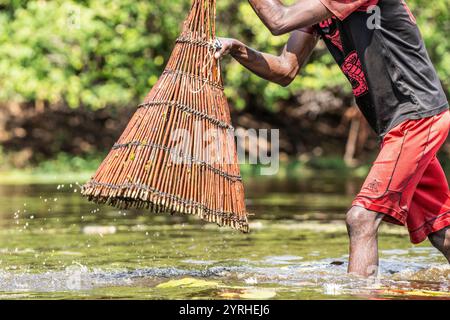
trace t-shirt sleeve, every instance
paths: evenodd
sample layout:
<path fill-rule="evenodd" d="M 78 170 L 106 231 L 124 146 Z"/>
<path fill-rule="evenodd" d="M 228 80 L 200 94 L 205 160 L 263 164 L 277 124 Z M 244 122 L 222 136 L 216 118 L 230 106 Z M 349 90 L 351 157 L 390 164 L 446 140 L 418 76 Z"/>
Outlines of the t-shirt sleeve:
<path fill-rule="evenodd" d="M 366 6 L 370 3 L 375 2 L 370 0 L 320 0 L 322 4 L 330 10 L 338 19 L 343 20 L 347 17 L 352 13 L 362 7 Z"/>

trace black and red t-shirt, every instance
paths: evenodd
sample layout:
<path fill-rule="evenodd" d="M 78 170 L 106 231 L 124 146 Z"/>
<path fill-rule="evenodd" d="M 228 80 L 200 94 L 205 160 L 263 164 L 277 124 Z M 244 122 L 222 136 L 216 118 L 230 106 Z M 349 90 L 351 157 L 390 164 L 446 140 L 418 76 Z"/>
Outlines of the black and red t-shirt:
<path fill-rule="evenodd" d="M 381 136 L 385 134 L 392 128 L 406 119 L 418 119 L 435 115 L 448 109 L 448 103 L 443 89 L 429 57 L 414 17 L 403 0 L 320 0 L 335 16 L 313 27 L 317 33 L 321 36 L 332 55 L 352 84 L 354 96 L 359 107 L 373 129 Z"/>

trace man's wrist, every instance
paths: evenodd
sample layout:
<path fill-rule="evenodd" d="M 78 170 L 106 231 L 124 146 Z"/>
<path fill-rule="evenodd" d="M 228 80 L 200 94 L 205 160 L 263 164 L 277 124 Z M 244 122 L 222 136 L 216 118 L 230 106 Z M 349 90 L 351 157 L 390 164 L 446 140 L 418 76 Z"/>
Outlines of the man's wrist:
<path fill-rule="evenodd" d="M 232 45 L 230 49 L 230 55 L 234 57 L 241 54 L 242 52 L 242 48 L 244 47 L 243 43 L 237 40 L 233 40 Z"/>

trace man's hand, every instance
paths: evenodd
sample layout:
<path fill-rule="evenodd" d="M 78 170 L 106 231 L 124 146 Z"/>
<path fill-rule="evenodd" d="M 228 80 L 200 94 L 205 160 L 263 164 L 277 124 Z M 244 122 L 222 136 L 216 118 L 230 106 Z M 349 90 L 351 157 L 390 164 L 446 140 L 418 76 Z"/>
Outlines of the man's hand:
<path fill-rule="evenodd" d="M 221 44 L 221 48 L 215 53 L 214 58 L 219 59 L 226 55 L 231 53 L 238 48 L 241 44 L 238 40 L 230 38 L 218 38 Z"/>

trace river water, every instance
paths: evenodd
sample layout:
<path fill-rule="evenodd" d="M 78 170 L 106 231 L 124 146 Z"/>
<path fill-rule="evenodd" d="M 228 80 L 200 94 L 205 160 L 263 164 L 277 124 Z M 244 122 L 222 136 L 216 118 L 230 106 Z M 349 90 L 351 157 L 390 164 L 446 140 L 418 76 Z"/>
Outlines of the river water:
<path fill-rule="evenodd" d="M 381 265 L 378 279 L 361 279 L 346 275 L 348 241 L 343 217 L 361 181 L 334 177 L 330 178 L 289 180 L 271 179 L 246 179 L 247 206 L 251 214 L 251 233 L 245 235 L 235 231 L 200 222 L 195 217 L 159 215 L 133 210 L 123 211 L 90 203 L 80 196 L 79 186 L 75 183 L 62 185 L 0 185 L 0 298 L 13 299 L 65 298 L 180 299 L 206 298 L 213 299 L 450 299 L 450 268 L 443 257 L 427 242 L 415 247 L 411 244 L 403 227 L 383 225 L 380 234 L 380 249 Z"/>

